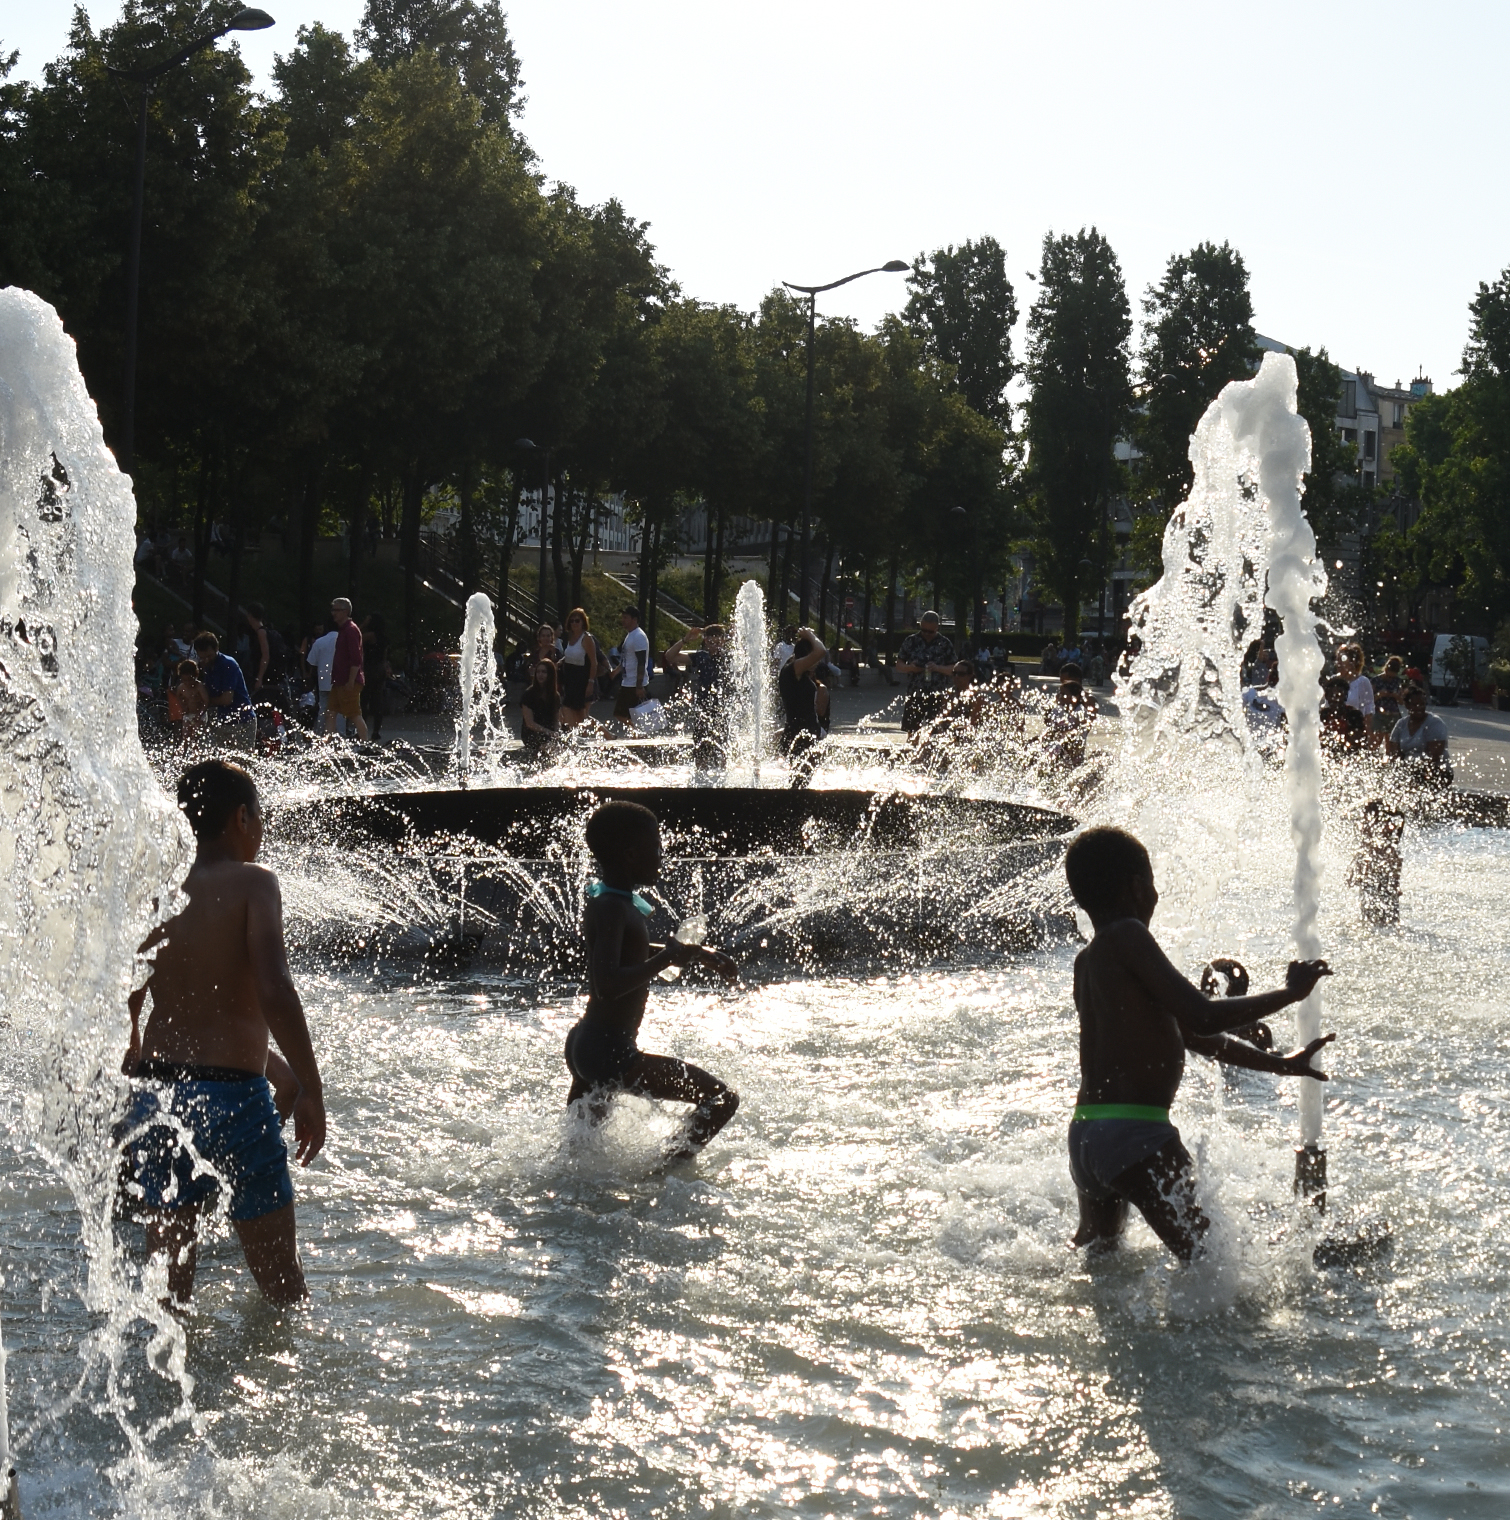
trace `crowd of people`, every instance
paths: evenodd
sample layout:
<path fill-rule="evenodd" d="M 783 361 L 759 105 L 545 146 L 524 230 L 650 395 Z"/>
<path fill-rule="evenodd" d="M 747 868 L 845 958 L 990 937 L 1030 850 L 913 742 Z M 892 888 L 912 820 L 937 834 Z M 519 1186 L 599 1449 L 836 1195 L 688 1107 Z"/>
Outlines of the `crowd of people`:
<path fill-rule="evenodd" d="M 137 676 L 139 712 L 144 732 L 161 731 L 169 741 L 187 748 L 220 748 L 243 752 L 278 749 L 295 727 L 328 734 L 341 733 L 361 741 L 379 741 L 394 676 L 383 614 L 370 613 L 365 631 L 356 621 L 348 598 L 333 599 L 328 620 L 314 624 L 294 647 L 269 623 L 264 606 L 254 601 L 237 610 L 234 637 L 227 648 L 215 632 L 185 624 L 164 626 L 158 651 L 140 658 Z"/>

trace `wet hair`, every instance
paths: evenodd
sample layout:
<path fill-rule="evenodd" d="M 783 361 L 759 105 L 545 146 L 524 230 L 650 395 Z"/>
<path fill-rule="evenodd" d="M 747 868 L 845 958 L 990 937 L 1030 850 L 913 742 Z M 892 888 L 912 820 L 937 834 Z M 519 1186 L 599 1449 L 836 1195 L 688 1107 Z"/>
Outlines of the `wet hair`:
<path fill-rule="evenodd" d="M 600 806 L 589 818 L 585 832 L 586 842 L 591 853 L 600 864 L 617 864 L 625 852 L 652 830 L 658 830 L 659 822 L 655 813 L 640 804 L 626 801 L 613 801 Z"/>
<path fill-rule="evenodd" d="M 196 650 L 209 649 L 219 652 L 219 642 L 217 637 L 214 633 L 204 629 L 194 637 L 193 646 Z"/>
<path fill-rule="evenodd" d="M 581 620 L 584 633 L 590 631 L 590 621 L 588 613 L 581 606 L 570 609 L 566 617 L 564 626 L 568 629 L 575 618 Z"/>
<path fill-rule="evenodd" d="M 1084 676 L 1080 665 L 1072 661 L 1063 664 L 1060 668 L 1059 674 L 1062 679 L 1067 678 L 1073 681 L 1080 681 Z"/>
<path fill-rule="evenodd" d="M 811 639 L 803 637 L 796 642 L 793 652 L 793 659 L 800 659 L 813 652 L 815 645 Z"/>
<path fill-rule="evenodd" d="M 1129 831 L 1113 826 L 1099 826 L 1085 830 L 1073 840 L 1065 854 L 1065 871 L 1072 895 L 1094 921 L 1113 911 L 1122 900 L 1130 884 L 1140 876 L 1151 873 L 1151 862 L 1146 848 Z"/>
<path fill-rule="evenodd" d="M 197 662 L 192 659 L 183 659 L 176 665 L 176 674 L 180 680 L 199 680 L 200 672 Z"/>
<path fill-rule="evenodd" d="M 184 772 L 177 785 L 177 804 L 187 817 L 196 839 L 202 842 L 216 839 L 223 833 L 233 813 L 243 805 L 255 810 L 260 805 L 254 779 L 244 770 L 221 759 L 211 759 L 199 763 Z"/>
<path fill-rule="evenodd" d="M 702 630 L 702 635 L 705 641 L 708 636 L 714 636 L 720 638 L 726 637 L 726 630 L 724 625 L 720 623 L 712 623 L 704 626 Z"/>

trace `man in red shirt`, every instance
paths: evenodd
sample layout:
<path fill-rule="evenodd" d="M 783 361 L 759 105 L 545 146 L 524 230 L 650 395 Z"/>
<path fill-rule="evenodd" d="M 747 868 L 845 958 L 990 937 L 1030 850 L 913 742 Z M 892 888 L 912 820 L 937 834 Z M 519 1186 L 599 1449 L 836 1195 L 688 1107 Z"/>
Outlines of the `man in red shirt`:
<path fill-rule="evenodd" d="M 354 724 L 357 736 L 364 743 L 368 737 L 368 730 L 361 714 L 361 694 L 364 683 L 362 634 L 352 615 L 352 603 L 346 598 L 336 598 L 331 605 L 332 618 L 337 627 L 337 639 L 334 651 L 332 671 L 332 684 L 325 716 L 325 732 L 334 733 L 338 716 L 346 718 L 348 725 Z"/>

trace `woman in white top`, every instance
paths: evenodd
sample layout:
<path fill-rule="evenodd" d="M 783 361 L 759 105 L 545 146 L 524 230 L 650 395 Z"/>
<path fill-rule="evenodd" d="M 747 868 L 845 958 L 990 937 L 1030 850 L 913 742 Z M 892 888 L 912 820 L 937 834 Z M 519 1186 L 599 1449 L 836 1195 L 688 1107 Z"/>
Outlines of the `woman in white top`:
<path fill-rule="evenodd" d="M 564 728 L 574 727 L 586 720 L 598 669 L 600 656 L 596 642 L 589 630 L 589 620 L 584 608 L 573 608 L 567 616 L 565 624 L 565 643 L 557 668 L 561 684 L 560 722 Z"/>
<path fill-rule="evenodd" d="M 1338 672 L 1348 683 L 1347 706 L 1359 712 L 1363 718 L 1365 731 L 1372 736 L 1376 731 L 1376 704 L 1373 683 L 1364 673 L 1364 655 L 1361 645 L 1349 642 L 1338 650 Z M 1377 738 L 1372 743 L 1377 744 Z"/>
<path fill-rule="evenodd" d="M 1418 782 L 1443 789 L 1451 784 L 1452 770 L 1447 760 L 1448 732 L 1441 718 L 1428 712 L 1426 692 L 1420 685 L 1411 682 L 1403 688 L 1400 695 L 1405 714 L 1387 737 L 1387 752 L 1390 758 L 1406 762 Z"/>

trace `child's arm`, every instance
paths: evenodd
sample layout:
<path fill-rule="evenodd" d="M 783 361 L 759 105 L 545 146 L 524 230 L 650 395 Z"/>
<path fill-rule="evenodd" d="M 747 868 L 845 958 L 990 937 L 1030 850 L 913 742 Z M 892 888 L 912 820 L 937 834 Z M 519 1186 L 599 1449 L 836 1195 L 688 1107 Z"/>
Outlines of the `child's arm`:
<path fill-rule="evenodd" d="M 1174 967 L 1145 925 L 1135 920 L 1125 920 L 1117 926 L 1120 953 L 1129 972 L 1174 1016 L 1184 1033 L 1211 1036 L 1248 1026 L 1305 999 L 1321 976 L 1331 974 L 1325 961 L 1291 962 L 1286 973 L 1286 987 L 1266 993 L 1211 1001 Z"/>
<path fill-rule="evenodd" d="M 729 956 L 710 947 L 690 945 L 676 940 L 659 947 L 651 946 L 652 953 L 643 961 L 624 963 L 622 958 L 626 910 L 615 907 L 607 912 L 600 910 L 595 930 L 590 971 L 592 991 L 597 995 L 613 1002 L 646 986 L 668 966 L 704 965 L 731 981 L 737 973 L 735 964 Z"/>
<path fill-rule="evenodd" d="M 1274 1055 L 1226 1035 L 1200 1036 L 1186 1033 L 1184 1037 L 1186 1049 L 1235 1067 L 1278 1075 L 1308 1076 L 1320 1081 L 1329 1080 L 1328 1076 L 1311 1065 L 1312 1060 L 1324 1046 L 1335 1039 L 1335 1034 L 1328 1034 L 1311 1042 L 1304 1048 L 1284 1056 Z"/>

